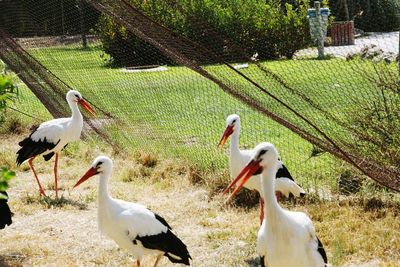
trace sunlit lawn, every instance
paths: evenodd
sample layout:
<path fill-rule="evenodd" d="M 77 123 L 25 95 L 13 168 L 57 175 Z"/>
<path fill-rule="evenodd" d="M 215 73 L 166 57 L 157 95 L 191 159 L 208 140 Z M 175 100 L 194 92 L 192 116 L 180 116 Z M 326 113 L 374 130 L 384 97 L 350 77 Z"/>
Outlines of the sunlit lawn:
<path fill-rule="evenodd" d="M 226 154 L 215 148 L 224 128 L 226 115 L 237 112 L 242 117 L 241 146 L 250 148 L 261 141 L 272 141 L 279 149 L 280 155 L 300 182 L 306 186 L 314 186 L 320 183 L 335 187 L 335 180 L 341 171 L 340 164 L 330 156 L 324 155 L 308 160 L 312 149 L 310 144 L 277 123 L 253 110 L 224 92 L 217 86 L 196 73 L 184 67 L 169 67 L 166 72 L 143 73 L 127 73 L 118 68 L 111 68 L 106 66 L 99 46 L 93 46 L 87 49 L 72 46 L 62 47 L 31 49 L 31 53 L 56 75 L 73 87 L 79 90 L 94 103 L 123 121 L 103 125 L 118 143 L 136 149 L 153 150 L 168 157 L 172 155 L 188 159 L 205 169 L 226 167 Z M 334 107 L 341 105 L 343 109 L 350 108 L 353 100 L 347 98 L 343 91 L 348 83 L 354 84 L 362 97 L 363 90 L 367 91 L 363 78 L 354 79 L 349 70 L 354 70 L 357 64 L 338 59 L 334 59 L 327 61 L 305 60 L 287 60 L 262 63 L 286 79 L 289 85 L 299 90 L 295 95 L 280 89 L 274 80 L 265 78 L 265 74 L 253 65 L 243 71 L 299 111 L 319 122 L 320 126 L 330 135 L 342 134 L 340 127 L 311 110 L 298 95 L 303 90 L 311 90 L 317 103 Z M 292 122 L 303 125 L 302 121 L 294 117 L 290 112 L 253 88 L 248 87 L 241 79 L 229 77 L 228 82 L 241 84 L 248 89 L 248 94 L 256 96 L 270 109 L 281 116 L 291 118 Z M 26 111 L 35 107 L 38 115 L 45 116 L 42 108 L 27 90 L 23 88 L 19 108 Z M 231 75 L 224 67 L 215 65 L 205 67 L 209 72 L 223 77 Z M 328 75 L 331 69 L 339 71 L 334 78 Z M 26 105 L 27 98 L 30 104 Z"/>

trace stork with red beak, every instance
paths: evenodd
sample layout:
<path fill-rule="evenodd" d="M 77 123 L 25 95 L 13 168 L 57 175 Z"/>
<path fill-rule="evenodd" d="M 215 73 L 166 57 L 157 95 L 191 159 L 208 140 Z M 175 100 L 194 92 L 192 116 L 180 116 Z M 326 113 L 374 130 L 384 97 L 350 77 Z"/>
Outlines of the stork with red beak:
<path fill-rule="evenodd" d="M 231 176 L 235 178 L 250 159 L 253 152 L 253 150 L 240 150 L 239 146 L 240 124 L 240 117 L 236 114 L 232 114 L 227 117 L 226 122 L 226 127 L 218 145 L 222 148 L 230 136 L 231 138 L 230 144 L 229 167 Z M 294 180 L 285 165 L 278 159 L 278 169 L 275 178 L 275 186 L 277 193 L 276 193 L 279 202 L 281 193 L 287 197 L 291 194 L 297 197 L 304 196 L 305 192 Z M 255 172 L 253 176 L 248 181 L 244 187 L 250 190 L 255 190 L 261 193 L 261 185 L 259 172 Z M 263 214 L 263 199 L 260 197 L 260 202 L 261 206 L 260 211 L 260 219 L 262 222 Z"/>
<path fill-rule="evenodd" d="M 327 263 L 327 257 L 321 241 L 317 237 L 312 221 L 304 212 L 294 212 L 281 208 L 277 201 L 274 194 L 275 190 L 275 176 L 279 166 L 278 153 L 273 144 L 269 143 L 260 143 L 253 151 L 249 161 L 228 187 L 227 190 L 238 184 L 233 193 L 229 196 L 228 200 L 232 198 L 251 178 L 256 173 L 261 172 L 261 185 L 262 189 L 261 194 L 265 201 L 264 214 L 263 221 L 257 236 L 257 251 L 261 258 L 261 262 L 262 266 L 275 267 L 326 267 Z"/>
<path fill-rule="evenodd" d="M 55 187 L 56 198 L 58 198 L 58 159 L 59 153 L 69 143 L 80 139 L 83 126 L 83 117 L 78 107 L 78 104 L 94 116 L 96 114 L 79 92 L 75 90 L 70 90 L 66 95 L 66 99 L 73 115 L 68 118 L 59 118 L 44 122 L 38 127 L 31 132 L 32 133 L 18 144 L 22 147 L 18 150 L 16 162 L 18 166 L 27 160 L 39 187 L 40 195 L 46 196 L 45 191 L 40 182 L 33 165 L 33 161 L 36 156 L 43 155 L 45 162 L 49 160 L 55 155 L 54 171 Z"/>
<path fill-rule="evenodd" d="M 154 267 L 156 267 L 163 256 L 166 256 L 171 262 L 189 265 L 190 256 L 186 246 L 172 231 L 171 227 L 162 217 L 151 211 L 142 205 L 112 198 L 109 194 L 108 189 L 108 183 L 111 175 L 113 164 L 111 159 L 104 156 L 100 156 L 94 160 L 92 166 L 80 179 L 75 185 L 74 188 L 93 176 L 99 174 L 98 201 L 98 222 L 100 230 L 105 234 L 112 239 L 122 248 L 133 254 L 137 261 L 137 267 L 139 267 L 143 256 L 148 254 L 152 254 L 157 256 Z"/>

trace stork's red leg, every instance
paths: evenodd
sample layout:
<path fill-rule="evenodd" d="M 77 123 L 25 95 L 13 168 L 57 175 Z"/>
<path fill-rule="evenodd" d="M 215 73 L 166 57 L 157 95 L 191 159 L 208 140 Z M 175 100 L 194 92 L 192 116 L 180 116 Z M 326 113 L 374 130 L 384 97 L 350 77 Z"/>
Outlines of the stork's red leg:
<path fill-rule="evenodd" d="M 33 171 L 34 176 L 38 184 L 40 193 L 40 196 L 46 196 L 45 192 L 39 180 L 35 170 L 33 166 L 33 163 L 32 163 L 35 157 L 33 157 L 29 159 L 28 162 L 32 171 Z"/>
<path fill-rule="evenodd" d="M 281 198 L 281 194 L 282 196 L 281 192 L 277 191 L 276 193 L 275 191 L 277 200 L 279 202 Z"/>
<path fill-rule="evenodd" d="M 262 197 L 260 197 L 260 225 L 262 224 L 264 217 L 264 201 Z"/>
<path fill-rule="evenodd" d="M 58 173 L 57 175 L 58 171 L 58 153 L 55 153 L 55 161 L 54 168 L 55 184 L 55 189 L 56 197 L 58 200 Z"/>
<path fill-rule="evenodd" d="M 155 263 L 153 267 L 157 267 L 157 266 L 163 255 L 164 254 L 159 254 L 161 255 L 158 255 Z"/>

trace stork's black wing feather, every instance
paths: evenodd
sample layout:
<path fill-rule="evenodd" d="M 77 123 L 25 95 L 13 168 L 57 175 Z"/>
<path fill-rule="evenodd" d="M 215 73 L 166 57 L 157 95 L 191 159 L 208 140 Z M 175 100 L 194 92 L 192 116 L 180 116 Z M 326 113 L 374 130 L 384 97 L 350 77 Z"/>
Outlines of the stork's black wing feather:
<path fill-rule="evenodd" d="M 44 140 L 34 141 L 31 138 L 32 133 L 31 135 L 20 142 L 19 141 L 19 145 L 22 147 L 18 150 L 17 154 L 17 158 L 16 161 L 18 166 L 28 159 L 34 157 L 54 148 L 60 141 L 59 139 L 57 143 L 48 142 L 45 137 Z M 54 154 L 49 153 L 51 154 L 45 155 L 45 159 L 46 161 L 50 159 Z"/>
<path fill-rule="evenodd" d="M 293 181 L 294 181 L 294 180 L 289 171 L 283 163 L 282 162 L 282 167 L 278 169 L 277 173 L 276 174 L 276 178 L 280 178 L 285 177 Z"/>
<path fill-rule="evenodd" d="M 326 253 L 322 243 L 317 236 L 318 244 L 318 251 L 321 255 L 326 265 L 328 262 L 328 261 Z"/>
<path fill-rule="evenodd" d="M 157 220 L 159 221 L 165 226 L 169 229 L 172 230 L 172 227 L 168 224 L 166 220 L 159 215 L 153 212 Z"/>
<path fill-rule="evenodd" d="M 44 155 L 43 156 L 44 160 L 47 161 L 51 159 L 54 155 L 56 153 L 52 152 L 51 153 Z M 68 143 L 63 147 L 62 151 L 63 150 L 67 147 Z M 57 143 L 58 145 L 59 140 Z"/>
<path fill-rule="evenodd" d="M 11 216 L 12 218 L 12 213 L 7 203 L 9 201 L 6 199 L 0 199 L 0 229 L 4 229 L 6 225 L 11 225 L 12 221 Z M 1 193 L 7 196 L 8 196 L 6 192 L 0 192 Z"/>
<path fill-rule="evenodd" d="M 190 265 L 189 260 L 191 257 L 189 253 L 185 244 L 176 236 L 169 229 L 165 232 L 155 235 L 139 236 L 138 235 L 134 241 L 139 240 L 145 248 L 158 250 L 163 251 L 165 256 L 173 263 L 181 263 L 186 265 Z"/>
<path fill-rule="evenodd" d="M 44 155 L 43 156 L 44 160 L 47 161 L 51 159 L 54 155 L 56 153 L 52 152 L 51 153 Z"/>

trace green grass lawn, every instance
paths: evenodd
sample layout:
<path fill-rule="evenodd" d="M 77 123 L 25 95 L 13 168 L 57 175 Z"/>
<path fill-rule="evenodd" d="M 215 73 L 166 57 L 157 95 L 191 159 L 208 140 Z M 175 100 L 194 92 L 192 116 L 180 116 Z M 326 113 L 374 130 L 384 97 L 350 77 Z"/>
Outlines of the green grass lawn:
<path fill-rule="evenodd" d="M 123 123 L 104 123 L 104 127 L 117 143 L 135 150 L 149 150 L 167 157 L 182 157 L 204 169 L 217 169 L 226 168 L 228 150 L 220 151 L 216 146 L 224 129 L 226 116 L 232 113 L 238 113 L 242 119 L 241 144 L 242 148 L 250 148 L 262 141 L 270 141 L 276 145 L 283 160 L 299 182 L 306 187 L 320 188 L 325 185 L 335 189 L 337 179 L 344 167 L 342 163 L 327 154 L 309 159 L 313 146 L 287 129 L 223 92 L 218 86 L 194 72 L 184 67 L 168 67 L 168 71 L 153 73 L 126 73 L 117 68 L 107 68 L 101 56 L 102 52 L 99 46 L 93 46 L 87 49 L 71 46 L 50 48 L 30 49 L 31 54 L 56 75 L 73 87 L 82 92 L 84 96 L 97 105 L 123 121 Z M 364 77 L 355 76 L 356 62 L 347 62 L 338 58 L 326 61 L 306 60 L 285 60 L 262 63 L 267 67 L 285 79 L 297 92 L 289 92 L 252 65 L 243 72 L 272 92 L 310 118 L 331 135 L 344 134 L 342 129 L 303 103 L 300 94 L 305 93 L 320 105 L 329 106 L 332 110 L 343 109 L 351 109 L 354 101 L 363 101 L 370 92 L 371 85 Z M 209 72 L 216 75 L 234 87 L 241 88 L 248 94 L 259 99 L 270 110 L 296 124 L 307 126 L 288 111 L 254 88 L 250 87 L 241 79 L 236 77 L 223 66 L 214 65 L 204 68 Z M 38 101 L 26 88 L 21 86 L 21 98 L 16 107 L 27 112 L 35 109 L 35 115 L 41 118 L 50 117 Z M 352 100 L 344 90 L 352 88 L 358 92 Z M 346 113 L 338 113 L 338 120 L 346 119 Z M 334 76 L 328 74 L 333 70 L 337 71 Z"/>

